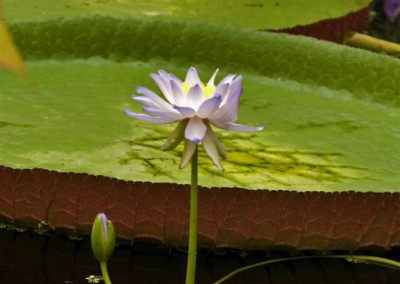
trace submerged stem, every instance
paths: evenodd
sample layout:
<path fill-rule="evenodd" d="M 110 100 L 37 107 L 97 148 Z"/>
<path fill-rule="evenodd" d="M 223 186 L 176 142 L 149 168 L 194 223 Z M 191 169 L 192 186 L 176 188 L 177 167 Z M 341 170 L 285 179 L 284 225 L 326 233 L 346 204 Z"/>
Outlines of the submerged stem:
<path fill-rule="evenodd" d="M 196 145 L 196 149 L 191 159 L 191 177 L 190 200 L 190 206 L 189 229 L 189 233 L 188 256 L 187 261 L 186 280 L 186 284 L 194 284 L 195 282 L 196 267 L 197 247 L 198 213 L 198 153 L 198 149 Z"/>
<path fill-rule="evenodd" d="M 232 272 L 214 283 L 215 284 L 221 284 L 235 275 L 246 270 L 274 263 L 289 261 L 309 259 L 322 258 L 327 258 L 346 259 L 347 261 L 378 265 L 386 267 L 390 267 L 396 269 L 400 269 L 400 262 L 395 261 L 388 259 L 380 257 L 360 255 L 328 255 L 324 256 L 306 256 L 292 257 L 276 259 L 269 260 L 257 263 L 243 267 Z"/>

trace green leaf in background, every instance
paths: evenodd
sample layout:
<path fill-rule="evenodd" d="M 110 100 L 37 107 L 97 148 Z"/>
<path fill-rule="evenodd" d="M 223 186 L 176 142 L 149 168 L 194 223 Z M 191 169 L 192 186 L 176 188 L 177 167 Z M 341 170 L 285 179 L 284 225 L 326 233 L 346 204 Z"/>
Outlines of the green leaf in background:
<path fill-rule="evenodd" d="M 167 1 L 153 0 L 142 1 L 124 0 L 34 0 L 5 0 L 6 14 L 8 19 L 13 21 L 28 20 L 40 20 L 67 16 L 102 15 L 144 19 L 158 19 L 163 20 L 186 21 L 200 23 L 215 23 L 255 29 L 282 29 L 317 22 L 324 19 L 341 17 L 349 13 L 357 11 L 368 6 L 372 0 L 357 0 L 345 1 L 327 0 L 323 1 L 315 0 L 276 0 L 272 1 L 264 0 L 251 1 L 247 0 L 220 1 L 206 0 L 171 0 Z"/>
<path fill-rule="evenodd" d="M 122 112 L 127 107 L 138 110 L 139 106 L 129 99 L 136 85 L 141 85 L 156 90 L 148 74 L 162 68 L 182 77 L 190 65 L 196 65 L 203 80 L 207 80 L 217 66 L 221 69 L 220 79 L 228 73 L 241 73 L 244 77 L 239 122 L 251 125 L 266 125 L 268 130 L 249 136 L 226 132 L 217 132 L 228 152 L 228 159 L 223 161 L 225 172 L 216 171 L 202 151 L 200 155 L 200 184 L 206 186 L 238 186 L 254 189 L 262 188 L 275 189 L 320 190 L 397 191 L 399 187 L 400 152 L 399 133 L 399 114 L 400 62 L 391 58 L 305 38 L 275 34 L 265 34 L 216 26 L 153 21 L 121 20 L 99 17 L 77 18 L 50 21 L 20 23 L 11 26 L 27 59 L 32 84 L 27 84 L 8 74 L 3 74 L 1 125 L 1 164 L 17 168 L 39 167 L 65 172 L 70 171 L 109 176 L 127 180 L 187 183 L 189 172 L 178 168 L 182 147 L 172 152 L 164 152 L 159 149 L 174 126 L 156 126 L 125 117 Z"/>

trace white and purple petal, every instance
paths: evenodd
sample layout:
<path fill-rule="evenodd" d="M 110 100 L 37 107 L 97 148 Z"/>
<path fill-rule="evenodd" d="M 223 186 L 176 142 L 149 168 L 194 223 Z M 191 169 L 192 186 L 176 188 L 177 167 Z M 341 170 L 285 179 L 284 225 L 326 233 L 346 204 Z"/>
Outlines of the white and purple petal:
<path fill-rule="evenodd" d="M 239 102 L 241 93 L 241 89 L 235 89 L 233 93 L 230 94 L 229 99 L 224 103 L 226 104 L 221 103 L 222 105 L 215 113 L 211 114 L 208 118 L 211 122 L 218 121 L 221 123 L 224 122 L 233 122 L 237 120 L 238 114 Z"/>
<path fill-rule="evenodd" d="M 189 84 L 190 85 L 200 84 L 202 83 L 198 75 L 197 71 L 194 67 L 190 67 L 188 71 L 185 79 L 185 83 Z"/>
<path fill-rule="evenodd" d="M 202 141 L 206 132 L 207 128 L 203 121 L 199 118 L 195 116 L 196 117 L 191 118 L 185 130 L 185 138 L 191 141 L 192 143 L 197 144 Z"/>
<path fill-rule="evenodd" d="M 238 124 L 233 123 L 229 122 L 227 123 L 215 121 L 211 121 L 212 124 L 219 128 L 232 131 L 239 132 L 253 132 L 262 130 L 266 127 L 263 126 L 261 126 L 255 127 Z"/>
<path fill-rule="evenodd" d="M 153 73 L 149 75 L 152 78 L 159 88 L 164 95 L 167 100 L 172 104 L 174 104 L 175 103 L 173 97 L 171 93 L 171 87 L 168 80 L 166 80 L 166 78 L 156 74 Z"/>
<path fill-rule="evenodd" d="M 200 85 L 201 84 L 196 84 L 190 89 L 186 97 L 186 106 L 190 107 L 196 110 L 198 109 L 198 108 L 204 100 L 205 98 L 203 91 Z"/>
<path fill-rule="evenodd" d="M 216 87 L 215 92 L 216 93 L 221 94 L 222 98 L 223 98 L 227 96 L 230 85 L 229 83 L 225 83 L 225 84 L 220 85 Z"/>
<path fill-rule="evenodd" d="M 170 74 L 163 70 L 158 70 L 159 75 L 161 78 L 165 78 L 168 82 L 170 79 Z"/>
<path fill-rule="evenodd" d="M 156 124 L 168 124 L 177 121 L 176 119 L 149 116 L 144 114 L 140 114 L 133 112 L 129 110 L 125 110 L 124 113 L 129 116 L 135 118 L 139 119 L 143 121 L 150 122 Z"/>
<path fill-rule="evenodd" d="M 181 106 L 185 105 L 186 101 L 186 94 L 182 89 L 181 84 L 178 85 L 178 82 L 174 80 L 170 80 L 171 90 L 171 92 L 174 97 L 175 104 Z"/>
<path fill-rule="evenodd" d="M 172 109 L 172 106 L 156 94 L 152 91 L 144 87 L 137 87 L 136 90 L 137 93 L 142 95 L 150 99 L 156 104 L 166 109 Z"/>
<path fill-rule="evenodd" d="M 198 116 L 201 118 L 207 119 L 210 115 L 216 112 L 219 108 L 222 100 L 221 95 L 217 94 L 211 98 L 207 100 L 204 101 L 200 106 L 197 112 Z"/>
<path fill-rule="evenodd" d="M 218 85 L 217 84 L 217 89 L 220 85 L 221 86 L 227 83 L 230 84 L 231 84 L 233 79 L 236 75 L 237 74 L 230 74 L 228 75 L 222 79 Z"/>
<path fill-rule="evenodd" d="M 149 98 L 144 96 L 140 96 L 132 95 L 132 99 L 140 103 L 145 106 L 152 107 L 159 107 L 159 105 L 155 104 L 154 101 Z"/>
<path fill-rule="evenodd" d="M 232 96 L 236 96 L 239 91 L 239 97 L 242 92 L 242 88 L 241 84 L 242 80 L 242 76 L 237 76 L 232 82 L 229 86 L 225 93 L 222 96 L 222 105 L 223 105 L 232 99 Z"/>
<path fill-rule="evenodd" d="M 213 138 L 211 132 L 213 131 L 208 127 L 207 131 L 203 139 L 203 146 L 206 152 L 213 162 L 217 167 L 219 170 L 223 170 L 222 164 L 221 164 L 219 156 L 219 151 L 214 139 Z"/>
<path fill-rule="evenodd" d="M 213 132 L 210 126 L 209 127 L 211 131 L 210 130 L 210 135 L 211 135 L 218 148 L 218 151 L 221 157 L 226 158 L 227 156 L 226 150 L 224 148 L 222 144 L 215 134 L 214 131 Z"/>
<path fill-rule="evenodd" d="M 183 116 L 187 118 L 191 118 L 195 116 L 196 115 L 196 111 L 192 108 L 190 107 L 186 107 L 173 105 L 173 108 L 180 112 Z"/>
<path fill-rule="evenodd" d="M 215 86 L 214 83 L 216 76 L 219 70 L 220 69 L 216 69 L 216 70 L 213 74 L 209 81 L 208 80 L 207 86 L 213 86 L 213 87 Z"/>
<path fill-rule="evenodd" d="M 173 74 L 172 73 L 168 73 L 170 77 L 170 79 L 176 81 L 177 84 L 180 85 L 184 82 L 180 81 L 182 80 L 180 79 Z"/>
<path fill-rule="evenodd" d="M 172 119 L 179 120 L 185 118 L 181 113 L 175 110 L 171 111 L 166 111 L 158 108 L 150 107 L 143 107 L 142 109 L 145 113 L 153 115 L 159 117 Z"/>

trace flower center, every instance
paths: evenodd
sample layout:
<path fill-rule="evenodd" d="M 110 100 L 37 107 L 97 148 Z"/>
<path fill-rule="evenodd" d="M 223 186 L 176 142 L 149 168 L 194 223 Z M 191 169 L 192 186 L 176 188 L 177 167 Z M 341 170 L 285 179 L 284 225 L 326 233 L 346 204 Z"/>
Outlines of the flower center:
<path fill-rule="evenodd" d="M 204 94 L 206 98 L 211 98 L 215 91 L 215 87 L 211 85 L 205 85 L 202 83 L 201 82 L 201 87 Z M 188 94 L 190 90 L 194 85 L 195 84 L 189 84 L 185 82 L 183 82 L 181 86 L 181 87 L 186 94 Z"/>

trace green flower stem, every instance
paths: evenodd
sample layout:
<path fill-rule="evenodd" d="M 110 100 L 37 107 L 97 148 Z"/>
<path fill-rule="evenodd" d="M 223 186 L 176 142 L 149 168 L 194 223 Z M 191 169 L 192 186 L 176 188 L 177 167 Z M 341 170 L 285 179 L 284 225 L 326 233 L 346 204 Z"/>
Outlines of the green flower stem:
<path fill-rule="evenodd" d="M 111 281 L 109 277 L 107 267 L 107 263 L 105 262 L 100 262 L 101 270 L 103 279 L 105 284 L 111 284 Z"/>
<path fill-rule="evenodd" d="M 221 284 L 235 275 L 246 270 L 274 263 L 289 261 L 309 259 L 320 258 L 327 258 L 346 259 L 347 261 L 359 263 L 371 264 L 398 269 L 400 269 L 400 262 L 384 258 L 371 256 L 357 255 L 328 255 L 326 256 L 305 256 L 284 258 L 269 260 L 251 265 L 243 267 L 232 272 L 214 283 L 215 284 Z"/>
<path fill-rule="evenodd" d="M 197 249 L 197 241 L 198 219 L 198 149 L 197 146 L 195 152 L 191 159 L 191 177 L 190 200 L 190 206 L 189 229 L 189 233 L 188 256 L 187 261 L 186 280 L 186 284 L 194 284 L 195 282 L 196 267 Z"/>

